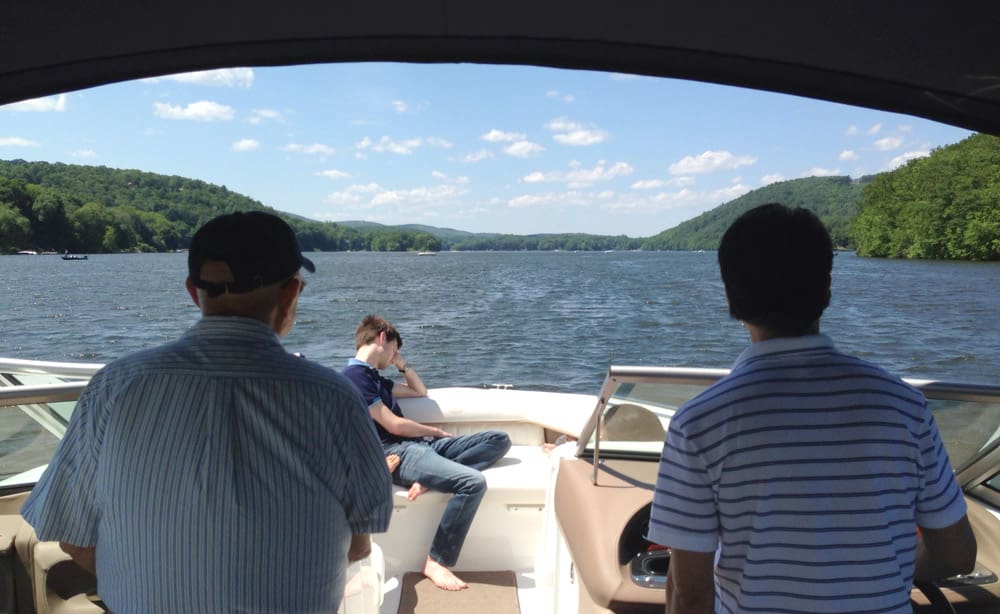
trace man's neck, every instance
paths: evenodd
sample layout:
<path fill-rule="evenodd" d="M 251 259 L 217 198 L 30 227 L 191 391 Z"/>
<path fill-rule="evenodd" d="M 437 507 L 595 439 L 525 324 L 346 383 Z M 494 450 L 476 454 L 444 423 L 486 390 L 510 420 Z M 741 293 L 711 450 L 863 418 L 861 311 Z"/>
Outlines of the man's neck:
<path fill-rule="evenodd" d="M 789 335 L 747 322 L 743 322 L 750 335 L 752 343 L 778 338 L 784 338 L 795 337 L 820 334 L 819 324 L 818 320 L 801 335 Z"/>
<path fill-rule="evenodd" d="M 360 361 L 364 362 L 374 368 L 374 365 L 372 361 L 373 348 L 369 346 L 362 346 L 356 353 L 355 358 Z"/>

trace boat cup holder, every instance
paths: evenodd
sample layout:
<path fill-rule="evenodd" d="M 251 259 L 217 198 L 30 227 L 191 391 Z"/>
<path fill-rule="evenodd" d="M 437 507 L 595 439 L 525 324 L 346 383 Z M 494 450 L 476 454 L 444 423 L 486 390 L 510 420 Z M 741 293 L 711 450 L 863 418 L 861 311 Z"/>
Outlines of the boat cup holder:
<path fill-rule="evenodd" d="M 642 587 L 661 590 L 665 589 L 670 560 L 670 549 L 657 549 L 638 553 L 630 561 L 630 575 L 633 583 Z"/>

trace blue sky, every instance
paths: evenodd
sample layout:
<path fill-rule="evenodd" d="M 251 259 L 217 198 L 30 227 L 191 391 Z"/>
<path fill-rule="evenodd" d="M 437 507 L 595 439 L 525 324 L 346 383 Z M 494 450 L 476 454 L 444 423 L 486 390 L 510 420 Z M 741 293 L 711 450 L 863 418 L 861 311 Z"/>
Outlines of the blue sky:
<path fill-rule="evenodd" d="M 572 232 L 650 236 L 765 184 L 813 175 L 864 175 L 888 170 L 970 135 L 969 131 L 920 119 L 790 96 L 685 81 L 532 67 L 366 63 L 272 68 L 236 68 L 115 84 L 0 107 L 0 157 L 129 168 L 194 178 L 229 187 L 277 209 L 324 221 L 368 220 L 386 224 L 418 223 L 470 231 L 515 233 Z"/>

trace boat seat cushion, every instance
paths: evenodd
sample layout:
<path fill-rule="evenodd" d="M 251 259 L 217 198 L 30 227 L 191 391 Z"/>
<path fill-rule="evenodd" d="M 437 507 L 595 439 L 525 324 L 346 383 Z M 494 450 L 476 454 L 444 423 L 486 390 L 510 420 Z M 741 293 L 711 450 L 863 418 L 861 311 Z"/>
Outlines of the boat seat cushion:
<path fill-rule="evenodd" d="M 543 505 L 549 478 L 550 458 L 540 445 L 513 445 L 507 454 L 495 464 L 483 471 L 487 481 L 487 499 L 501 497 L 506 503 L 518 503 L 528 505 Z M 449 498 L 450 494 L 433 491 L 426 493 L 413 502 L 408 502 L 405 497 L 409 488 L 394 485 L 395 506 L 402 506 L 421 504 L 442 504 Z"/>

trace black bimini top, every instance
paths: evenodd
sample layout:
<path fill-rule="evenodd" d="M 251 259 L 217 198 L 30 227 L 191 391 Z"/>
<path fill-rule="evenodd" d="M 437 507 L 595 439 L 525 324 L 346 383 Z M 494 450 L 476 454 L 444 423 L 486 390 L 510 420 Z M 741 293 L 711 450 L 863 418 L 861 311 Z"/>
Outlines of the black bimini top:
<path fill-rule="evenodd" d="M 790 0 L 737 1 L 605 0 L 290 0 L 284 2 L 203 0 L 66 2 L 57 4 L 35 0 L 8 0 L 0 5 L 0 104 L 129 79 L 212 68 L 354 61 L 452 62 L 533 65 L 601 70 L 692 79 L 788 93 L 925 117 L 974 130 L 1000 135 L 1000 3 L 959 1 L 944 3 L 882 0 L 878 2 Z"/>

